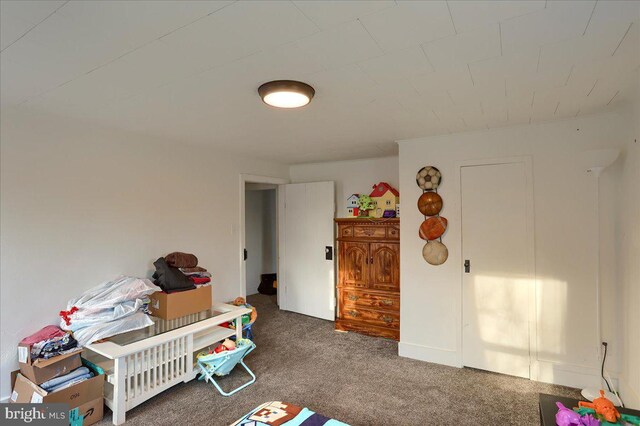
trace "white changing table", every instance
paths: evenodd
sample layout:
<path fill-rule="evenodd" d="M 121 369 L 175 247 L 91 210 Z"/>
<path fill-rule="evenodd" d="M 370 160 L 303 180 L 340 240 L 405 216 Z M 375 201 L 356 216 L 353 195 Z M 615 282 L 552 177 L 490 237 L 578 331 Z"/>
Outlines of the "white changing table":
<path fill-rule="evenodd" d="M 113 411 L 113 425 L 119 425 L 125 422 L 125 412 L 180 382 L 186 382 L 195 378 L 198 372 L 194 367 L 196 354 L 203 349 L 235 334 L 237 338 L 242 338 L 242 326 L 231 329 L 219 325 L 238 319 L 240 324 L 242 315 L 251 313 L 250 309 L 226 304 L 214 303 L 212 309 L 172 320 L 164 320 L 153 317 L 155 324 L 147 328 L 118 335 L 103 343 L 96 343 L 86 346 L 84 357 L 105 369 L 106 376 L 105 387 L 105 404 Z"/>

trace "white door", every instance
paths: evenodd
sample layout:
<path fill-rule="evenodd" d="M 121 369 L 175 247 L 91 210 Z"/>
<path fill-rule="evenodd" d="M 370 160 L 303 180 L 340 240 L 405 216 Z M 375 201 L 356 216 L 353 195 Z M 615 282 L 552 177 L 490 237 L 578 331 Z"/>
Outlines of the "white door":
<path fill-rule="evenodd" d="M 284 280 L 284 302 L 280 305 L 283 309 L 323 319 L 334 321 L 335 317 L 334 248 L 334 217 L 335 211 L 334 182 L 318 182 L 284 185 L 284 227 L 283 244 L 285 259 L 281 268 Z"/>
<path fill-rule="evenodd" d="M 461 167 L 462 217 L 463 274 L 463 362 L 465 366 L 511 375 L 530 378 L 530 354 L 529 313 L 533 307 L 530 303 L 530 289 L 533 284 L 529 260 L 530 253 L 527 210 L 528 188 L 525 162 L 508 163 Z"/>

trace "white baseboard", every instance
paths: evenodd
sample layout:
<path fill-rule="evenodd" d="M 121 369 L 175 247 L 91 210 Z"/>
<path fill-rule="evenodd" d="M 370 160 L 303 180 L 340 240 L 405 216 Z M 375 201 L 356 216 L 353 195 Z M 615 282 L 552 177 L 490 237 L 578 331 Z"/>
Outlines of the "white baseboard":
<path fill-rule="evenodd" d="M 600 372 L 597 367 L 588 367 L 570 364 L 537 360 L 532 364 L 531 379 L 542 382 L 572 387 L 580 389 L 587 388 L 596 388 L 601 386 Z M 461 368 L 462 366 L 460 355 L 457 351 L 437 348 L 404 342 L 399 342 L 398 348 L 399 356 L 444 365 Z M 613 378 L 614 382 L 618 380 Z"/>
<path fill-rule="evenodd" d="M 6 397 L 0 397 L 0 403 L 8 403 L 9 401 L 9 396 L 4 396 Z"/>
<path fill-rule="evenodd" d="M 588 367 L 564 363 L 559 363 L 537 360 L 532 365 L 532 379 L 542 382 L 560 385 L 582 389 L 587 388 L 599 388 L 602 386 L 599 368 L 595 367 Z"/>
<path fill-rule="evenodd" d="M 619 389 L 620 395 L 625 405 L 625 407 L 640 410 L 640 389 L 633 389 L 623 378 L 620 379 Z"/>
<path fill-rule="evenodd" d="M 398 348 L 399 356 L 423 361 L 446 365 L 459 368 L 462 367 L 459 355 L 457 351 L 431 347 L 403 342 L 399 342 Z"/>

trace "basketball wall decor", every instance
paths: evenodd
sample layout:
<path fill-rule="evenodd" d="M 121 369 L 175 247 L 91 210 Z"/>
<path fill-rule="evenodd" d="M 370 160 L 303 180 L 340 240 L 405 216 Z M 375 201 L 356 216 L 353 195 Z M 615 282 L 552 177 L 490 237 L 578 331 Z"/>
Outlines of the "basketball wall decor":
<path fill-rule="evenodd" d="M 423 192 L 419 198 L 417 204 L 420 213 L 424 216 L 424 220 L 420 226 L 418 234 L 420 238 L 427 241 L 422 250 L 423 258 L 431 265 L 441 265 L 448 259 L 448 249 L 442 242 L 442 237 L 447 230 L 448 222 L 446 218 L 439 216 L 443 206 L 443 201 L 441 197 L 437 192 L 442 183 L 442 174 L 439 169 L 433 166 L 425 166 L 418 171 L 416 177 L 416 182 L 418 186 Z"/>
<path fill-rule="evenodd" d="M 429 192 L 425 192 L 419 197 L 417 205 L 420 212 L 425 216 L 433 216 L 438 215 L 444 205 L 442 199 L 438 193 L 431 191 L 427 191 Z"/>

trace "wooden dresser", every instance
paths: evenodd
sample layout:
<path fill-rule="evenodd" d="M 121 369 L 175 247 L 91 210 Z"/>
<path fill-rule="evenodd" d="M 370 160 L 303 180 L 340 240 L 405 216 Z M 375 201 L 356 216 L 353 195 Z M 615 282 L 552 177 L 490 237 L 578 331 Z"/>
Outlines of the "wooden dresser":
<path fill-rule="evenodd" d="M 336 219 L 338 230 L 338 282 L 337 286 L 338 308 L 336 323 L 336 330 L 352 331 L 374 336 L 379 336 L 399 340 L 400 308 L 400 292 L 399 265 L 400 260 L 399 219 L 369 219 L 350 218 L 346 219 Z"/>

